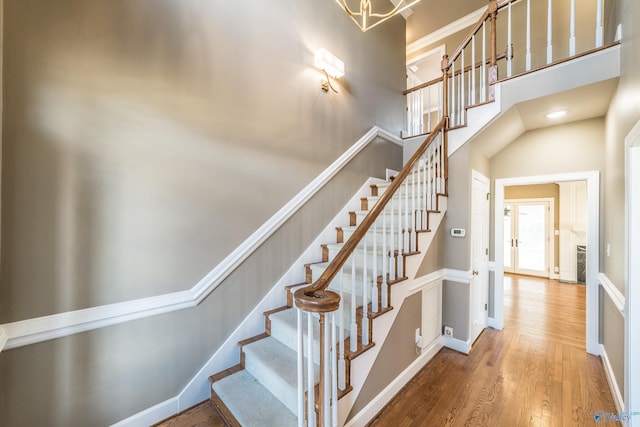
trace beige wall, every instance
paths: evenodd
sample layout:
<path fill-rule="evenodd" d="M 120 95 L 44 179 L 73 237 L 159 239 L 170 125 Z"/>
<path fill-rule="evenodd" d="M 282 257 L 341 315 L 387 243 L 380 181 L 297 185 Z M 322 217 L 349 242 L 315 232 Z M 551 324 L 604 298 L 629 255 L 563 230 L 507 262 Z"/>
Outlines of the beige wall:
<path fill-rule="evenodd" d="M 398 134 L 403 124 L 405 23 L 400 16 L 363 35 L 335 4 L 307 0 L 286 2 L 129 0 L 109 4 L 96 0 L 5 0 L 4 4 L 3 83 L 5 108 L 2 126 L 2 251 L 0 279 L 0 323 L 188 289 L 375 124 Z M 2 352 L 0 358 L 0 418 L 9 425 L 109 425 L 178 394 L 186 384 L 368 176 L 384 176 L 384 167 L 401 167 L 401 148 L 379 141 L 371 145 L 197 307 Z M 338 82 L 339 95 L 320 91 L 321 74 L 312 67 L 312 51 L 324 45 L 346 62 L 346 77 Z"/>
<path fill-rule="evenodd" d="M 508 186 L 504 188 L 504 199 L 520 199 L 543 198 L 550 198 L 554 199 L 553 230 L 559 230 L 559 214 L 560 210 L 559 195 L 559 186 L 553 182 L 549 184 L 513 186 Z M 553 267 L 559 267 L 559 261 L 560 257 L 559 248 L 559 236 L 554 236 L 554 262 L 552 266 L 552 273 L 554 271 Z"/>

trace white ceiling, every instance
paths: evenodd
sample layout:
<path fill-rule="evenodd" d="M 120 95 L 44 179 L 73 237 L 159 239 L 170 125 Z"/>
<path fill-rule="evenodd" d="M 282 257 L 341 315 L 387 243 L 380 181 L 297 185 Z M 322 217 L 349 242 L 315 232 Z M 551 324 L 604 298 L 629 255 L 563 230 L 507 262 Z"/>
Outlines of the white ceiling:
<path fill-rule="evenodd" d="M 472 145 L 490 159 L 526 131 L 605 116 L 609 105 L 617 87 L 618 79 L 616 78 L 573 89 L 548 96 L 516 104 L 509 110 L 501 115 L 471 140 Z M 549 119 L 545 117 L 548 112 L 564 109 L 570 110 L 567 115 L 558 119 Z"/>

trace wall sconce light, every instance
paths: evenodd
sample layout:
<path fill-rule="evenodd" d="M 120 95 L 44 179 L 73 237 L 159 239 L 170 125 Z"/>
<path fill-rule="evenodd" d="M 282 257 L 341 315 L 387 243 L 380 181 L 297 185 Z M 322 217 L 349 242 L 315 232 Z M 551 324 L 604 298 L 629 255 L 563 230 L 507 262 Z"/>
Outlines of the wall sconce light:
<path fill-rule="evenodd" d="M 337 93 L 337 91 L 331 84 L 331 78 L 336 79 L 344 76 L 345 72 L 344 62 L 324 48 L 321 48 L 315 51 L 314 63 L 316 67 L 325 73 L 326 79 L 322 81 L 322 90 L 326 92 L 330 89 Z"/>

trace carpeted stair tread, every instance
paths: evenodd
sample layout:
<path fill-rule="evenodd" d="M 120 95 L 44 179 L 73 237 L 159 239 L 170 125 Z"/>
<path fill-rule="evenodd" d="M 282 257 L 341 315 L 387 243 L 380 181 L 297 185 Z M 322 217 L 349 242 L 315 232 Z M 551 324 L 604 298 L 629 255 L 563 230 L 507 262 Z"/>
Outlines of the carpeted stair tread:
<path fill-rule="evenodd" d="M 255 378 L 246 370 L 242 370 L 213 383 L 212 388 L 233 415 L 242 426 L 297 426 L 297 417 L 272 394 Z"/>

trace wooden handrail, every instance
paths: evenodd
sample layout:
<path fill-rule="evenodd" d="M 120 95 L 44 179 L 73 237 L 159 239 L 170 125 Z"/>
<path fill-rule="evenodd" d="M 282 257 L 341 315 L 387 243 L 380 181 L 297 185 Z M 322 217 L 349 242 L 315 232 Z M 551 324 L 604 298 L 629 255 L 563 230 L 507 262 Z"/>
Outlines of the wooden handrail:
<path fill-rule="evenodd" d="M 445 129 L 448 117 L 444 116 L 410 159 L 401 170 L 377 202 L 365 217 L 361 224 L 357 227 L 353 234 L 342 247 L 333 260 L 316 281 L 310 286 L 297 290 L 294 295 L 297 307 L 306 311 L 323 313 L 337 310 L 341 298 L 336 293 L 326 290 L 332 281 L 348 260 L 368 231 L 414 167 L 418 160 L 440 132 Z"/>

